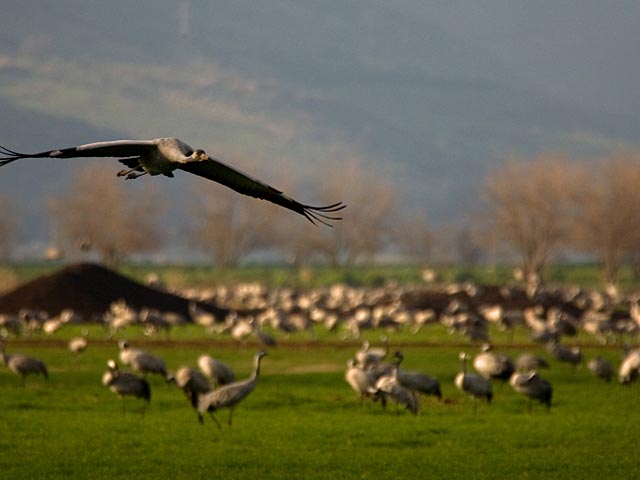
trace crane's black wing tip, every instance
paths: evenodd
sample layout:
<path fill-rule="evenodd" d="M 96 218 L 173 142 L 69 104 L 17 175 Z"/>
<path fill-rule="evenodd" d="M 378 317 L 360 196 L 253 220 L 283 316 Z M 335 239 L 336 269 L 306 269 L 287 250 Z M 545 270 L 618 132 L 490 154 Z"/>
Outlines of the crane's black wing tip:
<path fill-rule="evenodd" d="M 29 156 L 9 149 L 3 146 L 0 146 L 0 155 L 4 155 L 0 159 L 0 166 L 3 166 L 16 160 L 29 157 Z"/>
<path fill-rule="evenodd" d="M 329 227 L 334 227 L 329 221 L 338 221 L 342 220 L 342 217 L 334 216 L 330 214 L 343 210 L 347 206 L 341 202 L 337 202 L 337 203 L 325 206 L 314 206 L 304 205 L 302 213 L 310 222 L 317 226 L 317 222 Z"/>

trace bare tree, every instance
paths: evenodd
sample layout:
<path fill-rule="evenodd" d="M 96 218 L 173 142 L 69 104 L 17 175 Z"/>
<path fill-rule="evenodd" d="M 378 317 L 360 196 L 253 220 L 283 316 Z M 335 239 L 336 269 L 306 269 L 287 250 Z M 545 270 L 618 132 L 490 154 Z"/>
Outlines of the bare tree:
<path fill-rule="evenodd" d="M 391 241 L 398 251 L 414 261 L 422 263 L 427 263 L 430 259 L 434 240 L 432 231 L 428 223 L 426 213 L 423 212 L 409 216 L 404 216 L 397 218 L 392 230 Z"/>
<path fill-rule="evenodd" d="M 194 195 L 190 206 L 192 218 L 190 242 L 195 247 L 210 255 L 215 265 L 226 268 L 236 266 L 249 255 L 259 250 L 278 248 L 282 232 L 280 225 L 292 219 L 288 212 L 284 212 L 276 205 L 243 196 L 225 187 L 204 180 L 194 185 Z M 255 172 L 260 169 L 256 162 L 246 158 L 241 154 L 231 154 L 233 163 L 240 166 L 243 171 Z M 280 175 L 276 183 L 281 191 L 293 191 L 289 177 L 287 173 Z M 293 220 L 308 222 L 303 218 L 298 219 Z M 271 175 L 260 174 L 266 178 Z"/>
<path fill-rule="evenodd" d="M 315 256 L 319 256 L 332 265 L 351 264 L 361 259 L 373 257 L 382 250 L 389 240 L 392 226 L 394 208 L 396 204 L 396 187 L 387 176 L 377 175 L 370 168 L 365 168 L 359 159 L 353 159 L 331 170 L 339 173 L 329 178 L 324 177 L 314 187 L 319 203 L 341 199 L 348 207 L 341 214 L 344 220 L 335 224 L 333 228 L 302 229 L 297 228 L 286 233 L 286 243 L 300 263 Z"/>
<path fill-rule="evenodd" d="M 0 197 L 0 259 L 8 259 L 12 249 L 13 243 L 16 237 L 16 228 L 17 224 L 13 202 L 9 196 L 4 195 Z"/>
<path fill-rule="evenodd" d="M 104 262 L 109 265 L 115 265 L 124 257 L 132 253 L 148 251 L 158 247 L 162 241 L 159 220 L 165 206 L 155 192 L 151 183 L 147 183 L 140 191 L 134 184 L 116 180 L 113 168 L 94 163 L 77 169 L 72 185 L 65 191 L 49 199 L 52 214 L 58 223 L 61 236 L 73 245 L 89 246 L 100 253 Z"/>
<path fill-rule="evenodd" d="M 619 271 L 625 259 L 640 251 L 640 188 L 640 153 L 617 153 L 584 166 L 581 173 L 580 182 L 576 182 L 573 207 L 572 238 L 575 248 L 596 255 L 601 266 L 605 282 L 612 285 L 616 283 Z"/>
<path fill-rule="evenodd" d="M 210 254 L 215 264 L 224 268 L 235 266 L 249 255 L 260 249 L 273 246 L 277 219 L 277 207 L 266 203 L 245 198 L 230 190 L 210 183 L 199 182 L 195 187 L 194 201 L 191 206 L 193 220 L 191 242 L 194 246 Z"/>
<path fill-rule="evenodd" d="M 540 278 L 544 266 L 551 253 L 567 235 L 567 220 L 570 187 L 575 177 L 574 168 L 563 155 L 542 154 L 529 161 L 516 157 L 508 159 L 506 163 L 492 170 L 486 178 L 483 190 L 483 196 L 486 202 L 486 214 L 494 235 L 510 245 L 521 257 L 521 267 L 528 282 Z"/>

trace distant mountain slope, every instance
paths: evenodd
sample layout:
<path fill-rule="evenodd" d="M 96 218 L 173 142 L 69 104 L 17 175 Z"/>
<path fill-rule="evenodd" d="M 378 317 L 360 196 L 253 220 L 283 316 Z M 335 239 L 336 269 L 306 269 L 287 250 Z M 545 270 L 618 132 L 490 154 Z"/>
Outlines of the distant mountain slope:
<path fill-rule="evenodd" d="M 46 3 L 18 0 L 6 0 L 0 20 L 0 106 L 10 114 L 1 120 L 0 144 L 27 150 L 119 137 L 149 138 L 173 134 L 222 156 L 253 158 L 271 178 L 293 163 L 302 176 L 332 160 L 365 157 L 398 183 L 402 198 L 411 209 L 427 210 L 431 219 L 444 221 L 462 217 L 477 197 L 476 192 L 488 168 L 510 153 L 530 154 L 547 148 L 592 155 L 613 148 L 636 148 L 639 136 L 640 64 L 630 60 L 640 46 L 640 37 L 635 33 L 640 11 L 633 4 L 587 1 L 578 6 L 545 1 L 521 5 L 495 0 L 479 3 L 469 1 L 427 2 L 273 0 L 269 2 L 184 0 L 81 2 L 66 0 Z M 15 192 L 16 177 L 2 170 L 0 188 Z M 69 172 L 56 170 L 52 180 Z M 33 203 L 44 194 L 36 192 Z"/>

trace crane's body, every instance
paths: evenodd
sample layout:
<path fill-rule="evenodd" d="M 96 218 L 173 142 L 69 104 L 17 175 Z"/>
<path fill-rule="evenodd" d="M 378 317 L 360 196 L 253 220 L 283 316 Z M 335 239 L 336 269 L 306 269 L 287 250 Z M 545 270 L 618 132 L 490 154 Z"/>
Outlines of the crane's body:
<path fill-rule="evenodd" d="M 238 403 L 245 399 L 255 388 L 260 371 L 260 363 L 262 358 L 268 354 L 261 351 L 256 354 L 254 358 L 254 367 L 253 374 L 247 379 L 231 383 L 223 386 L 199 397 L 198 408 L 197 406 L 199 421 L 203 423 L 203 414 L 208 411 L 220 429 L 222 427 L 214 415 L 215 411 L 227 407 L 230 411 L 228 423 L 231 426 L 233 412 Z"/>
<path fill-rule="evenodd" d="M 18 160 L 29 158 L 47 158 L 52 159 L 102 157 L 114 157 L 129 168 L 119 171 L 117 175 L 129 179 L 134 179 L 147 174 L 151 176 L 162 175 L 172 178 L 174 170 L 182 170 L 212 180 L 236 191 L 241 194 L 268 201 L 296 212 L 304 216 L 313 223 L 319 222 L 330 226 L 329 221 L 342 219 L 332 215 L 346 207 L 340 202 L 324 206 L 305 205 L 289 197 L 273 187 L 218 160 L 210 157 L 201 149 L 195 149 L 177 138 L 168 137 L 149 140 L 119 140 L 93 143 L 67 148 L 50 150 L 32 154 L 18 153 L 0 145 L 0 167 Z"/>
<path fill-rule="evenodd" d="M 23 387 L 25 383 L 26 376 L 42 374 L 48 381 L 48 371 L 45 364 L 41 360 L 21 354 L 8 354 L 5 352 L 6 344 L 6 339 L 3 335 L 0 339 L 0 361 L 5 365 L 14 373 L 20 377 Z"/>
<path fill-rule="evenodd" d="M 124 414 L 125 409 L 124 396 L 131 396 L 144 399 L 149 404 L 151 397 L 151 391 L 148 382 L 143 378 L 139 377 L 132 373 L 128 372 L 121 372 L 114 360 L 108 360 L 108 370 L 102 375 L 102 383 L 121 398 L 122 402 L 122 409 Z"/>
<path fill-rule="evenodd" d="M 510 385 L 515 391 L 529 397 L 529 411 L 532 407 L 532 401 L 533 399 L 537 400 L 551 409 L 552 391 L 552 386 L 548 381 L 539 376 L 536 372 L 532 371 L 533 372 L 519 373 L 513 373 L 509 381 Z"/>
<path fill-rule="evenodd" d="M 168 373 L 164 360 L 157 356 L 143 350 L 131 347 L 128 341 L 122 339 L 119 343 L 120 352 L 118 357 L 122 363 L 129 366 L 135 371 L 144 375 L 151 374 L 156 374 L 161 375 L 167 381 L 173 380 Z"/>

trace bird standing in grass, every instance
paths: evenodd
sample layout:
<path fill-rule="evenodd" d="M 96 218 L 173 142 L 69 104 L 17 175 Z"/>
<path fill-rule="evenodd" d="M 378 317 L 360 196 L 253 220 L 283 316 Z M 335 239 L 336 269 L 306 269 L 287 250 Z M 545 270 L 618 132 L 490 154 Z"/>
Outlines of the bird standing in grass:
<path fill-rule="evenodd" d="M 263 351 L 259 351 L 254 358 L 254 369 L 252 374 L 248 379 L 228 384 L 199 397 L 198 406 L 198 416 L 200 423 L 203 423 L 203 414 L 208 411 L 219 428 L 221 428 L 221 425 L 215 416 L 214 412 L 223 408 L 227 408 L 230 410 L 228 422 L 230 427 L 232 423 L 232 417 L 235 407 L 251 393 L 255 389 L 259 375 L 261 359 L 268 354 Z"/>
<path fill-rule="evenodd" d="M 399 384 L 412 391 L 426 395 L 431 395 L 435 396 L 439 399 L 442 399 L 442 395 L 439 381 L 435 378 L 421 372 L 411 371 L 407 371 L 400 369 L 400 365 L 404 358 L 403 352 L 397 351 L 394 355 L 398 360 L 397 377 Z"/>
<path fill-rule="evenodd" d="M 87 347 L 88 343 L 87 336 L 88 338 L 88 331 L 86 328 L 82 328 L 81 336 L 71 338 L 68 343 L 68 348 L 71 352 L 79 355 L 80 354 L 84 353 Z"/>
<path fill-rule="evenodd" d="M 474 403 L 474 414 L 477 408 L 476 401 L 477 398 L 485 398 L 487 403 L 491 403 L 493 396 L 492 386 L 489 380 L 479 375 L 467 372 L 467 361 L 469 357 L 464 351 L 459 354 L 459 358 L 461 361 L 461 371 L 455 376 L 454 383 L 459 390 L 464 392 L 473 397 Z"/>
<path fill-rule="evenodd" d="M 209 393 L 212 389 L 207 378 L 200 371 L 187 367 L 180 367 L 175 374 L 175 384 L 181 389 L 192 406 L 197 409 L 199 396 L 206 393 Z"/>
<path fill-rule="evenodd" d="M 359 396 L 361 405 L 363 405 L 365 397 L 370 397 L 375 399 L 379 398 L 373 390 L 376 378 L 374 376 L 371 372 L 366 371 L 358 365 L 354 359 L 350 359 L 347 364 L 347 369 L 345 373 L 345 380 Z M 384 397 L 381 401 L 385 402 Z"/>
<path fill-rule="evenodd" d="M 199 357 L 197 361 L 199 369 L 207 376 L 212 379 L 216 387 L 228 384 L 234 382 L 236 379 L 235 374 L 231 368 L 223 362 L 207 354 L 204 354 Z"/>
<path fill-rule="evenodd" d="M 596 356 L 588 361 L 587 366 L 589 370 L 594 376 L 603 380 L 607 382 L 610 382 L 615 373 L 613 366 L 609 361 L 599 356 Z"/>
<path fill-rule="evenodd" d="M 25 380 L 27 375 L 36 374 L 42 374 L 48 381 L 48 372 L 45 364 L 41 360 L 20 354 L 8 354 L 5 352 L 7 340 L 5 336 L 0 336 L 0 359 L 3 364 L 7 366 L 10 370 L 21 378 L 22 386 L 25 386 Z"/>
<path fill-rule="evenodd" d="M 267 184 L 207 155 L 202 149 L 195 149 L 176 138 L 160 138 L 151 140 L 121 140 L 100 142 L 30 154 L 19 153 L 0 146 L 0 154 L 6 156 L 0 158 L 0 166 L 22 159 L 31 158 L 44 158 L 55 159 L 85 157 L 113 157 L 129 168 L 117 172 L 117 176 L 132 179 L 148 174 L 152 176 L 161 174 L 172 178 L 175 170 L 179 169 L 219 183 L 241 194 L 268 201 L 303 215 L 313 223 L 317 222 L 330 226 L 330 221 L 342 219 L 332 215 L 346 207 L 340 202 L 325 206 L 311 206 L 300 203 Z"/>
<path fill-rule="evenodd" d="M 482 347 L 482 352 L 474 358 L 473 365 L 475 369 L 480 375 L 489 380 L 496 379 L 508 381 L 515 369 L 514 363 L 511 358 L 504 354 L 491 351 L 491 344 L 485 343 Z"/>
<path fill-rule="evenodd" d="M 552 392 L 552 386 L 548 381 L 540 377 L 535 371 L 523 373 L 516 372 L 512 374 L 509 383 L 515 391 L 529 397 L 529 403 L 528 410 L 531 411 L 532 407 L 532 400 L 535 399 L 547 406 L 547 410 L 551 408 Z"/>
<path fill-rule="evenodd" d="M 132 373 L 120 371 L 116 362 L 110 359 L 108 362 L 108 370 L 102 375 L 102 383 L 121 398 L 122 402 L 122 410 L 125 414 L 125 409 L 124 396 L 131 396 L 144 399 L 148 405 L 151 398 L 151 391 L 148 382 L 143 378 L 139 377 Z"/>
<path fill-rule="evenodd" d="M 136 348 L 132 348 L 127 340 L 121 340 L 118 345 L 120 350 L 119 357 L 120 361 L 125 365 L 129 365 L 133 370 L 146 376 L 151 373 L 161 375 L 168 383 L 174 379 L 168 374 L 164 360 L 148 352 Z"/>

